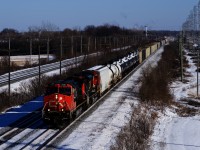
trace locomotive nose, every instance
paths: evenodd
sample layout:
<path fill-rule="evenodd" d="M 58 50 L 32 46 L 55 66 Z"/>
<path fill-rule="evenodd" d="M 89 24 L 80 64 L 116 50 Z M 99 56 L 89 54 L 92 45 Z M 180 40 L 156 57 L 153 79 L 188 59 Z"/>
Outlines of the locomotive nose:
<path fill-rule="evenodd" d="M 47 96 L 48 101 L 46 101 L 46 106 L 47 104 L 46 108 L 49 108 L 46 110 L 51 111 L 62 111 L 63 107 L 64 107 L 64 103 L 63 99 L 64 99 L 62 95 L 58 94 L 54 94 L 52 95 L 48 97 Z"/>

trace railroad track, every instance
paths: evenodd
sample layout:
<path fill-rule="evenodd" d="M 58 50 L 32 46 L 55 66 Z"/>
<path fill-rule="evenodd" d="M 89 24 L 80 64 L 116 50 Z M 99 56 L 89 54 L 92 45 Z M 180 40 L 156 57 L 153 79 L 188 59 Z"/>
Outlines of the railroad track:
<path fill-rule="evenodd" d="M 39 143 L 42 145 L 48 142 L 52 137 L 57 135 L 61 130 L 57 129 L 52 129 L 48 128 L 46 124 L 43 121 L 41 117 L 41 108 L 39 112 L 40 113 L 32 113 L 24 117 L 12 124 L 5 128 L 2 128 L 0 131 L 0 149 L 29 149 L 30 146 L 30 144 L 32 148 L 39 149 L 37 148 L 41 146 L 39 144 L 38 146 L 38 140 L 40 141 Z"/>
<path fill-rule="evenodd" d="M 0 137 L 11 130 L 11 129 L 15 127 L 19 127 L 21 128 L 25 127 L 27 123 L 31 121 L 30 118 L 33 119 L 38 116 L 35 115 L 40 113 L 41 114 L 40 110 L 41 110 L 41 108 L 36 110 L 35 111 L 19 119 L 13 123 L 12 123 L 7 127 L 1 128 L 0 131 Z"/>
<path fill-rule="evenodd" d="M 39 67 L 38 66 L 36 67 L 30 68 L 13 72 L 11 72 L 10 77 L 10 82 L 13 83 L 18 82 L 25 79 L 36 76 L 39 74 Z M 57 62 L 55 63 L 43 65 L 41 67 L 41 71 L 40 73 L 43 74 L 60 68 L 60 62 Z M 81 57 L 69 59 L 65 60 L 63 60 L 61 64 L 61 68 L 67 67 L 73 65 L 75 63 L 81 63 L 83 60 L 83 56 L 79 56 Z M 0 78 L 0 87 L 4 86 L 8 84 L 8 72 L 7 74 L 1 75 Z"/>

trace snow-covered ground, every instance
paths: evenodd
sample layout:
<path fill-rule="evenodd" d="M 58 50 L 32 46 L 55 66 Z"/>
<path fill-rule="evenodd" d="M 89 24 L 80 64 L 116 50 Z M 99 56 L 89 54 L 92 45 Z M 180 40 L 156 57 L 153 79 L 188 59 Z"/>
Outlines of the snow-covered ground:
<path fill-rule="evenodd" d="M 200 115 L 199 111 L 200 109 L 198 107 L 194 108 L 198 110 L 196 115 L 187 117 L 180 117 L 175 111 L 175 109 L 169 108 L 168 107 L 164 113 L 159 113 L 159 117 L 158 122 L 154 130 L 154 134 L 151 138 L 152 142 L 152 149 L 159 150 L 157 149 L 174 150 L 199 150 L 200 148 L 200 127 L 199 129 L 200 121 Z M 192 61 L 190 56 L 186 56 L 188 61 L 189 61 L 189 66 L 186 70 L 186 73 L 184 77 L 185 82 L 183 83 L 179 81 L 176 81 L 171 84 L 172 93 L 174 94 L 174 99 L 179 102 L 183 103 L 185 103 L 180 100 L 186 99 L 190 99 L 194 100 L 197 95 L 197 78 L 196 67 Z M 192 106 L 187 106 L 190 107 Z"/>
<path fill-rule="evenodd" d="M 162 114 L 159 119 L 159 123 L 156 125 L 154 133 L 152 137 L 152 145 L 153 149 L 158 150 L 158 149 L 171 150 L 199 150 L 200 148 L 200 138 L 199 140 L 200 134 L 200 130 L 199 126 L 200 122 L 200 116 L 198 115 L 190 117 L 180 117 L 174 112 L 170 109 L 166 109 L 165 115 Z"/>
<path fill-rule="evenodd" d="M 127 81 L 122 84 L 116 89 L 112 90 L 107 98 L 91 115 L 84 120 L 82 120 L 80 125 L 67 137 L 63 139 L 61 143 L 55 148 L 66 149 L 99 149 L 97 150 L 105 149 L 109 149 L 111 145 L 115 142 L 115 138 L 123 127 L 128 121 L 133 110 L 133 105 L 137 107 L 138 101 L 137 96 L 134 95 L 133 89 L 136 88 L 137 90 L 138 83 L 137 83 L 141 73 L 142 69 L 141 67 L 127 79 Z M 7 126 L 15 120 L 20 117 L 26 115 L 26 114 L 36 110 L 42 106 L 42 97 L 40 97 L 23 106 L 11 109 L 11 110 L 0 115 L 0 120 L 6 119 L 5 123 L 0 126 L 0 129 Z M 146 67 L 148 64 L 155 65 L 160 58 L 161 54 L 163 51 L 163 46 L 151 57 L 145 63 L 142 67 Z M 29 132 L 34 129 L 30 128 Z M 39 146 L 39 140 L 37 144 Z M 14 138 L 17 139 L 21 137 Z M 36 106 L 33 108 L 32 106 Z M 39 130 L 41 129 L 36 129 Z"/>

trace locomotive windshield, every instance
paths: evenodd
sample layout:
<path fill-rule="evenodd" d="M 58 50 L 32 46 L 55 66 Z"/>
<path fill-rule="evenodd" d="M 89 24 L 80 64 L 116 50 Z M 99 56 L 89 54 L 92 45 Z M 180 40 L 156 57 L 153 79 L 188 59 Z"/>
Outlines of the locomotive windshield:
<path fill-rule="evenodd" d="M 50 95 L 51 94 L 58 93 L 58 88 L 56 87 L 48 87 L 46 91 L 45 95 Z"/>
<path fill-rule="evenodd" d="M 45 95 L 49 95 L 57 93 L 69 96 L 71 95 L 71 88 L 66 87 L 68 88 L 64 87 L 59 88 L 55 87 L 48 87 L 46 91 Z"/>
<path fill-rule="evenodd" d="M 63 87 L 59 89 L 59 93 L 62 94 L 69 96 L 71 95 L 71 88 L 67 88 L 69 87 L 65 88 Z"/>

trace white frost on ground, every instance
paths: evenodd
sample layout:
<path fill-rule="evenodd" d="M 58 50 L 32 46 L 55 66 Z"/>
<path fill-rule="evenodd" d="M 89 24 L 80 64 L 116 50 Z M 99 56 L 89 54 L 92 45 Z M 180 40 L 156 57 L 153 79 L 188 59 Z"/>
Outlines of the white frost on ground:
<path fill-rule="evenodd" d="M 200 121 L 200 115 L 196 115 L 191 117 L 182 117 L 178 116 L 176 112 L 172 109 L 167 108 L 164 113 L 164 114 L 159 113 L 159 117 L 157 125 L 155 127 L 153 136 L 151 137 L 152 143 L 152 149 L 156 150 L 160 149 L 169 150 L 199 150 L 200 148 L 200 127 L 199 129 Z M 176 101 L 180 101 L 181 99 L 188 98 L 192 98 L 196 97 L 197 89 L 196 83 L 197 85 L 196 67 L 189 56 L 187 56 L 187 60 L 189 61 L 189 68 L 186 69 L 187 73 L 185 75 L 191 75 L 184 78 L 184 79 L 188 81 L 183 83 L 179 81 L 174 82 L 171 86 L 172 92 L 174 94 L 174 98 Z"/>
<path fill-rule="evenodd" d="M 152 149 L 159 150 L 157 149 L 172 150 L 199 150 L 200 148 L 200 138 L 199 140 L 200 134 L 200 130 L 199 126 L 200 122 L 200 116 L 198 115 L 191 117 L 179 117 L 173 110 L 169 109 L 167 109 L 164 116 L 162 113 L 159 118 L 158 122 L 154 130 L 154 133 L 152 137 Z"/>

